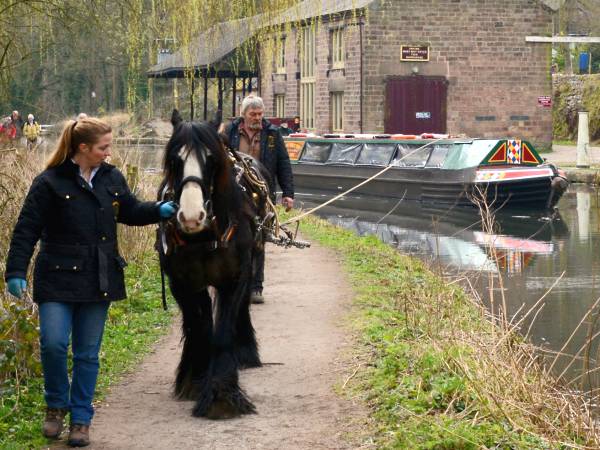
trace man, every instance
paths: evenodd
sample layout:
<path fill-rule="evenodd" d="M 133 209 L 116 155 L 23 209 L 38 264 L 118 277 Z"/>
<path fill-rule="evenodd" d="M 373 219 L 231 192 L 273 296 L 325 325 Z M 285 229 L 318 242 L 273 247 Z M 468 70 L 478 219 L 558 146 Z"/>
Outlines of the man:
<path fill-rule="evenodd" d="M 20 139 L 22 136 L 22 130 L 24 123 L 24 122 L 21 116 L 17 110 L 16 110 L 12 112 L 11 117 L 11 123 L 14 125 L 15 129 L 15 134 L 14 139 Z"/>
<path fill-rule="evenodd" d="M 272 176 L 269 187 L 273 200 L 275 196 L 275 178 L 282 190 L 282 204 L 288 212 L 293 206 L 294 193 L 292 169 L 287 151 L 279 129 L 263 118 L 264 112 L 264 104 L 261 98 L 250 94 L 242 101 L 241 110 L 241 118 L 236 119 L 225 128 L 225 135 L 231 148 L 250 155 L 262 163 Z M 264 264 L 265 256 L 264 249 L 255 254 L 255 264 L 251 290 L 251 303 L 264 303 L 264 298 L 262 294 L 264 275 Z"/>

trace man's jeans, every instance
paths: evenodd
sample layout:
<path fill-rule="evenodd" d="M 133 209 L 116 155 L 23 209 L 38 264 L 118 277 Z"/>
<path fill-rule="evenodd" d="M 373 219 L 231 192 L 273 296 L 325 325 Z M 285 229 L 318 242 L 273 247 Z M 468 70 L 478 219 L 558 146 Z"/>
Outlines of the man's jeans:
<path fill-rule="evenodd" d="M 44 376 L 45 390 L 45 401 L 49 408 L 69 408 L 71 415 L 71 423 L 89 425 L 94 412 L 92 405 L 99 366 L 98 356 L 108 309 L 111 302 L 70 303 L 66 302 L 44 302 L 39 305 L 41 355 Z M 67 369 L 67 353 L 71 331 L 73 359 L 72 382 L 70 386 Z"/>

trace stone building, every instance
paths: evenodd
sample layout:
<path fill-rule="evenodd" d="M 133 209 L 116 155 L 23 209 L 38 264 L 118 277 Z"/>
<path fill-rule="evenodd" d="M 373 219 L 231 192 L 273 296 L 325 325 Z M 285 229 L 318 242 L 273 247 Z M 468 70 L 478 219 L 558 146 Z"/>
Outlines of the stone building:
<path fill-rule="evenodd" d="M 305 0 L 276 17 L 269 25 L 273 32 L 268 35 L 260 34 L 256 72 L 258 90 L 265 101 L 267 117 L 300 117 L 303 128 L 319 133 L 394 133 L 417 134 L 423 132 L 463 134 L 474 137 L 519 137 L 543 144 L 551 143 L 552 137 L 550 46 L 526 41 L 526 36 L 552 36 L 554 17 L 561 0 L 333 0 Z M 164 66 L 150 70 L 153 77 L 169 71 Z M 252 32 L 230 42 L 239 42 L 252 37 Z M 201 74 L 209 65 L 197 68 Z M 232 90 L 239 93 L 234 80 Z M 225 55 L 228 49 L 221 49 L 219 54 Z M 204 58 L 206 64 L 218 64 Z"/>
<path fill-rule="evenodd" d="M 550 67 L 550 51 L 549 46 L 526 42 L 526 35 L 552 35 L 553 11 L 551 3 L 531 0 L 430 0 L 417 2 L 410 0 L 340 0 L 322 3 L 326 6 L 320 10 L 318 1 L 311 7 L 300 5 L 293 23 L 303 22 L 304 26 L 294 26 L 274 37 L 283 43 L 284 53 L 271 58 L 261 53 L 261 93 L 266 104 L 267 115 L 280 116 L 300 115 L 304 127 L 320 133 L 343 132 L 382 132 L 397 133 L 444 132 L 482 137 L 518 136 L 542 143 L 550 143 L 552 138 L 552 111 L 547 102 L 552 94 Z"/>

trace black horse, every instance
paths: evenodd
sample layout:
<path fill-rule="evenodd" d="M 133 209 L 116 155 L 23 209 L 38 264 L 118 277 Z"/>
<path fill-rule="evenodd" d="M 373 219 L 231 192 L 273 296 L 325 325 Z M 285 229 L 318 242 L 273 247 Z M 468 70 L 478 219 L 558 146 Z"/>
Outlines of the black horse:
<path fill-rule="evenodd" d="M 216 419 L 233 417 L 255 412 L 255 407 L 238 384 L 238 372 L 240 368 L 261 366 L 254 330 L 249 313 L 253 250 L 263 243 L 259 218 L 264 215 L 267 191 L 249 182 L 248 174 L 257 179 L 258 171 L 239 164 L 240 157 L 227 151 L 214 127 L 208 123 L 184 122 L 175 110 L 171 119 L 174 131 L 167 145 L 164 160 L 164 178 L 159 193 L 159 199 L 172 199 L 180 205 L 175 218 L 161 226 L 157 243 L 161 254 L 161 265 L 169 279 L 171 291 L 181 310 L 183 318 L 183 349 L 175 381 L 176 398 L 196 400 L 193 415 Z"/>

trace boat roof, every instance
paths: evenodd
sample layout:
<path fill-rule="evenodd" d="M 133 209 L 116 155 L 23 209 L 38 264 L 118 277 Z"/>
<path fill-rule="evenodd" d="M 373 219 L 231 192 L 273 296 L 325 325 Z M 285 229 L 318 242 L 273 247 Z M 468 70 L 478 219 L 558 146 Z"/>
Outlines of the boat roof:
<path fill-rule="evenodd" d="M 545 162 L 529 141 L 507 138 L 497 139 L 473 138 L 457 138 L 443 137 L 435 139 L 427 138 L 416 138 L 404 139 L 400 136 L 390 137 L 378 135 L 367 137 L 332 137 L 292 135 L 284 139 L 291 160 L 313 164 L 350 165 L 364 165 L 384 166 L 390 164 L 405 167 L 437 167 L 445 169 L 463 169 L 480 166 L 536 166 Z"/>

